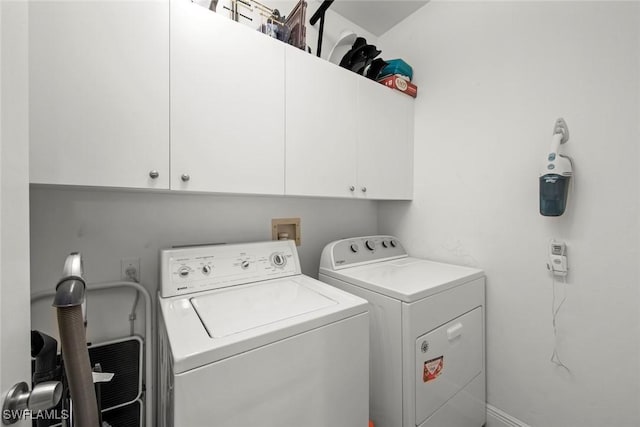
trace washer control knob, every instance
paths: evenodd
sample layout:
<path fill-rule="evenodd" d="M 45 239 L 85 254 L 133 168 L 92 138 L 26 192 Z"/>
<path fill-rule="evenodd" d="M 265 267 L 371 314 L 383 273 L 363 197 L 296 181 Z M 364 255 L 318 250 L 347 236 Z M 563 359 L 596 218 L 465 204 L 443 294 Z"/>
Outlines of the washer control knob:
<path fill-rule="evenodd" d="M 359 249 L 358 245 L 354 243 L 350 245 L 350 249 L 353 253 L 357 253 L 359 250 Z"/>
<path fill-rule="evenodd" d="M 188 182 L 190 179 L 190 175 L 185 173 L 181 175 L 181 180 L 184 182 Z"/>
<path fill-rule="evenodd" d="M 389 241 L 389 243 L 391 247 L 395 248 L 397 245 L 396 241 L 392 239 L 392 240 Z"/>
<path fill-rule="evenodd" d="M 241 262 L 241 268 L 245 270 L 249 268 L 250 264 L 251 263 L 247 260 L 245 260 Z"/>
<path fill-rule="evenodd" d="M 384 240 L 382 241 L 382 245 L 384 248 L 388 248 L 389 246 L 389 245 L 388 241 Z"/>
<path fill-rule="evenodd" d="M 183 266 L 178 269 L 178 274 L 181 278 L 185 278 L 189 275 L 190 271 L 189 267 L 185 266 Z"/>
<path fill-rule="evenodd" d="M 209 265 L 204 265 L 201 270 L 204 275 L 207 275 L 211 273 L 212 269 L 213 268 Z"/>
<path fill-rule="evenodd" d="M 375 242 L 370 240 L 366 240 L 365 243 L 366 248 L 372 251 L 375 249 Z"/>
<path fill-rule="evenodd" d="M 283 254 L 279 253 L 276 253 L 272 255 L 272 264 L 278 267 L 283 267 L 286 263 L 286 258 Z"/>

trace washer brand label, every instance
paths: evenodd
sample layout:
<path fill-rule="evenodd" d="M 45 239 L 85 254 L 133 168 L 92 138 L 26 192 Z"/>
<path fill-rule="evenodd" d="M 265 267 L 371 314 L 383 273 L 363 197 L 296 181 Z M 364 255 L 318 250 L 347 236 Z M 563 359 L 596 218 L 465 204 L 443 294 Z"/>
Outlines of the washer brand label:
<path fill-rule="evenodd" d="M 347 261 L 343 260 L 336 260 L 335 263 L 336 265 L 340 265 L 345 263 Z"/>
<path fill-rule="evenodd" d="M 424 383 L 434 380 L 440 375 L 443 369 L 443 363 L 444 355 L 436 358 L 428 360 L 429 361 L 424 362 L 423 379 Z"/>

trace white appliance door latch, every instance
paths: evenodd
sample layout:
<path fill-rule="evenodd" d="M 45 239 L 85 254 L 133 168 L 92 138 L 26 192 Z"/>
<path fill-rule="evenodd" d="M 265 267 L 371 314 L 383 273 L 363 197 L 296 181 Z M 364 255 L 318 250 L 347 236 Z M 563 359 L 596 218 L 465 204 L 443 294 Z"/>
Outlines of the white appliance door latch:
<path fill-rule="evenodd" d="M 448 328 L 447 331 L 447 336 L 449 341 L 452 341 L 462 335 L 463 324 L 459 322 L 454 325 Z"/>

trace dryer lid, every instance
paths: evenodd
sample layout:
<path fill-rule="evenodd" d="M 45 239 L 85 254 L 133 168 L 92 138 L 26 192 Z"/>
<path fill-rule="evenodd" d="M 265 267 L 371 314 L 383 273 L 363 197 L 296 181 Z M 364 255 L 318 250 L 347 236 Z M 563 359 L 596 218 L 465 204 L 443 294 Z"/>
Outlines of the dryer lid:
<path fill-rule="evenodd" d="M 338 304 L 338 302 L 293 280 L 283 280 L 270 283 L 261 283 L 254 285 L 231 288 L 225 291 L 200 296 L 192 297 L 190 301 L 208 334 L 212 338 L 221 338 L 266 325 L 292 318 Z"/>
<path fill-rule="evenodd" d="M 338 271 L 322 270 L 323 273 L 359 286 L 405 302 L 412 302 L 451 288 L 481 277 L 484 275 L 483 271 L 478 269 L 426 260 L 412 257 L 404 258 L 343 269 Z"/>

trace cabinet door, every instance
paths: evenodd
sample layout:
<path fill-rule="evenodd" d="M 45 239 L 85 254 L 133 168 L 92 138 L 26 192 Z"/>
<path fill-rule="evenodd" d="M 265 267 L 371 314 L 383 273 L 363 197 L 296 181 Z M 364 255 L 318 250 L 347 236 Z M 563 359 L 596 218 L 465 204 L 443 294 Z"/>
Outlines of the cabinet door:
<path fill-rule="evenodd" d="M 178 190 L 264 194 L 284 194 L 284 44 L 210 11 L 188 0 L 172 0 L 171 19 L 171 189 Z"/>
<path fill-rule="evenodd" d="M 358 83 L 358 130 L 358 193 L 362 196 L 375 199 L 411 199 L 413 190 L 413 98 L 362 77 Z"/>
<path fill-rule="evenodd" d="M 149 2 L 30 1 L 30 179 L 32 183 L 143 188 L 169 188 L 169 4 L 168 0 Z M 151 170 L 159 173 L 156 179 L 150 177 Z"/>
<path fill-rule="evenodd" d="M 299 195 L 341 197 L 352 197 L 356 192 L 349 190 L 352 185 L 355 190 L 356 180 L 355 172 L 357 141 L 356 112 L 357 80 L 358 76 L 333 64 L 296 49 L 287 47 L 286 76 L 286 194 Z"/>

